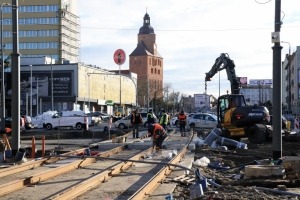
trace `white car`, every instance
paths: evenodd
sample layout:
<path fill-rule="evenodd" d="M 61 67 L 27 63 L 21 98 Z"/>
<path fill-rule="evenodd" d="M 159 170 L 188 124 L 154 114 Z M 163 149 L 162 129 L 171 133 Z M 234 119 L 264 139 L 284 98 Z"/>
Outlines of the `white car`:
<path fill-rule="evenodd" d="M 178 120 L 178 115 L 172 118 L 170 124 L 171 122 L 171 125 L 178 127 L 179 127 Z M 195 113 L 189 113 L 191 114 L 186 113 L 187 117 L 187 124 L 189 120 Z"/>
<path fill-rule="evenodd" d="M 174 126 L 178 126 L 178 117 L 176 117 L 178 116 L 174 117 L 170 120 L 170 124 Z"/>
<path fill-rule="evenodd" d="M 131 115 L 128 115 L 128 116 L 121 118 L 123 119 L 118 120 L 114 123 L 115 125 L 115 127 L 122 129 L 128 128 L 131 127 Z M 140 113 L 142 117 L 143 123 L 144 126 L 147 127 L 147 114 L 146 112 L 142 112 Z M 153 114 L 155 119 L 157 119 L 157 117 Z"/>
<path fill-rule="evenodd" d="M 206 113 L 196 113 L 189 119 L 188 124 L 190 127 L 191 128 L 196 128 L 211 129 L 216 127 L 218 122 L 217 117 L 217 116 L 212 114 Z"/>

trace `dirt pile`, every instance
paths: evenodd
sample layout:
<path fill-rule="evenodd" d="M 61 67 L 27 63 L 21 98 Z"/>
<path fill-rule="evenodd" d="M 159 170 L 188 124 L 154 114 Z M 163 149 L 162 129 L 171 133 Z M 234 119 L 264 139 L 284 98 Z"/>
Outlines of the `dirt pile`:
<path fill-rule="evenodd" d="M 254 165 L 282 165 L 281 160 L 272 160 L 273 149 L 271 141 L 267 143 L 258 145 L 249 143 L 246 139 L 242 141 L 247 145 L 248 149 L 234 149 L 230 150 L 218 149 L 214 149 L 209 146 L 202 146 L 196 149 L 195 156 L 195 160 L 205 157 L 209 159 L 210 165 L 198 167 L 202 176 L 217 183 L 220 187 L 215 187 L 212 185 L 208 184 L 207 189 L 203 192 L 203 196 L 199 197 L 198 199 L 263 199 L 298 199 L 300 196 L 300 174 L 294 171 L 293 175 L 288 175 L 292 171 L 286 170 L 283 176 L 257 177 L 245 177 L 245 166 Z M 283 157 L 288 156 L 300 156 L 300 146 L 298 140 L 287 140 L 283 139 L 282 148 L 282 153 Z M 174 193 L 174 199 L 190 199 L 190 185 L 186 185 L 182 184 L 177 187 Z"/>

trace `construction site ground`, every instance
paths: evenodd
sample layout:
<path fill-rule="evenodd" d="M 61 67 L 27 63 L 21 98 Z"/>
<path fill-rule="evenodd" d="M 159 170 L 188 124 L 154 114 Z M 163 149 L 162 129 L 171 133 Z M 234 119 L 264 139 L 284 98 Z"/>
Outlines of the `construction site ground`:
<path fill-rule="evenodd" d="M 240 141 L 247 144 L 247 149 L 238 149 L 234 148 L 220 149 L 212 148 L 207 145 L 198 146 L 195 144 L 195 149 L 190 152 L 182 162 L 187 166 L 198 159 L 205 157 L 209 159 L 211 163 L 217 162 L 230 168 L 226 170 L 222 170 L 205 166 L 198 166 L 201 174 L 207 178 L 212 180 L 220 186 L 219 188 L 212 185 L 208 184 L 207 188 L 198 199 L 298 199 L 300 196 L 300 178 L 298 173 L 293 173 L 292 176 L 274 177 L 252 177 L 245 179 L 243 175 L 244 166 L 250 165 L 262 161 L 271 161 L 273 153 L 273 148 L 271 140 L 263 144 L 250 144 L 246 137 Z M 47 134 L 49 139 L 46 138 L 46 147 L 49 152 L 54 150 L 67 151 L 87 147 L 92 144 L 100 142 L 107 138 L 126 133 L 131 130 L 122 131 L 118 130 L 113 130 L 110 134 L 96 131 L 85 134 L 75 134 L 71 137 L 70 135 L 60 134 L 54 132 L 51 137 Z M 175 199 L 193 199 L 190 195 L 190 187 L 195 184 L 195 181 L 186 182 L 184 177 L 190 177 L 191 180 L 196 177 L 192 175 L 185 175 L 182 170 L 174 171 L 161 185 L 161 187 L 152 194 L 150 199 L 163 199 L 162 194 L 171 193 Z M 282 156 L 294 156 L 299 157 L 300 153 L 299 135 L 297 134 L 287 138 L 283 137 L 282 144 Z M 28 133 L 23 136 L 21 143 L 22 147 L 30 146 L 32 135 L 35 135 L 37 149 L 41 149 L 41 133 L 31 135 Z M 195 143 L 199 139 L 195 136 Z M 272 191 L 265 191 L 270 188 Z M 182 180 L 177 178 L 181 176 Z M 278 190 L 279 186 L 282 190 Z"/>

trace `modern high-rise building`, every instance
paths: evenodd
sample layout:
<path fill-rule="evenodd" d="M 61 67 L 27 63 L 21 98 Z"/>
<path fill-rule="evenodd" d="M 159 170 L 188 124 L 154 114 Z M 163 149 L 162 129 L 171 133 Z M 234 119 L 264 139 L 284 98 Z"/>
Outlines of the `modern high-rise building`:
<path fill-rule="evenodd" d="M 137 74 L 138 100 L 139 105 L 147 107 L 152 106 L 154 101 L 155 101 L 163 96 L 163 58 L 159 53 L 157 49 L 156 40 L 156 35 L 153 28 L 150 24 L 150 17 L 147 12 L 143 19 L 143 26 L 139 30 L 138 37 L 137 46 L 134 50 L 129 56 L 129 71 Z M 151 102 L 151 105 L 148 103 Z"/>
<path fill-rule="evenodd" d="M 79 61 L 80 43 L 80 27 L 79 18 L 76 14 L 76 1 L 70 0 L 27 0 L 25 1 L 18 1 L 19 7 L 18 11 L 19 37 L 19 49 L 21 57 L 44 57 L 42 56 L 52 57 L 56 63 L 68 63 L 70 62 L 75 63 Z M 13 46 L 12 35 L 12 26 L 13 22 L 12 15 L 12 9 L 11 0 L 0 0 L 1 8 L 2 27 L 1 28 L 3 43 L 4 60 L 12 51 Z"/>

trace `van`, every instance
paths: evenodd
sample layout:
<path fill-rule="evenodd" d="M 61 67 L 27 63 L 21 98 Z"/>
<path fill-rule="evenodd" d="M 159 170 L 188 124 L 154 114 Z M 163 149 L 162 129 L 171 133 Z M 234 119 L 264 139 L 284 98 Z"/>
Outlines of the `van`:
<path fill-rule="evenodd" d="M 48 130 L 54 129 L 60 127 L 66 127 L 77 128 L 75 129 L 80 130 L 84 129 L 87 130 L 89 125 L 91 125 L 92 121 L 92 119 L 91 117 L 86 115 L 83 111 L 63 111 L 61 112 L 55 113 L 52 117 L 45 120 L 44 119 L 43 126 L 44 128 Z"/>

